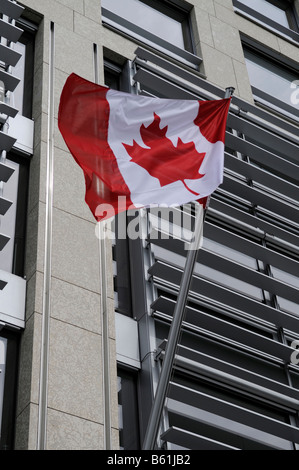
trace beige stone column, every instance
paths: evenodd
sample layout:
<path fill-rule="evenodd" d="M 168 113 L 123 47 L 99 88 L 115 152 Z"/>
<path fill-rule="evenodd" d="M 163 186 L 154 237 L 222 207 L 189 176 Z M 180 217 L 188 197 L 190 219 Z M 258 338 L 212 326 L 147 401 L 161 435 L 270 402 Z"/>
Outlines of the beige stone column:
<path fill-rule="evenodd" d="M 49 346 L 47 354 L 46 395 L 46 448 L 50 450 L 59 449 L 103 449 L 104 424 L 100 272 L 99 259 L 99 245 L 95 233 L 95 222 L 84 200 L 85 186 L 82 172 L 69 153 L 58 129 L 57 118 L 60 95 L 67 76 L 73 72 L 94 81 L 94 43 L 101 44 L 100 1 L 80 1 L 70 2 L 24 0 L 22 5 L 41 14 L 36 41 L 34 84 L 35 145 L 30 174 L 26 262 L 27 298 L 26 327 L 21 339 L 19 386 L 17 413 L 16 449 L 36 449 L 38 440 L 39 416 L 43 317 L 45 313 L 45 274 L 50 275 L 49 318 Z M 117 391 L 111 244 L 106 248 L 109 321 L 110 378 L 113 446 L 118 449 Z M 49 158 L 49 122 L 50 117 L 49 98 L 54 100 L 53 183 L 53 199 L 51 203 L 51 257 L 50 270 L 45 263 L 48 246 L 46 236 L 49 203 L 47 199 L 47 162 Z M 51 23 L 55 36 L 55 53 L 53 59 L 53 96 L 48 96 L 51 91 L 50 83 Z M 100 77 L 103 77 L 102 62 L 100 58 Z"/>

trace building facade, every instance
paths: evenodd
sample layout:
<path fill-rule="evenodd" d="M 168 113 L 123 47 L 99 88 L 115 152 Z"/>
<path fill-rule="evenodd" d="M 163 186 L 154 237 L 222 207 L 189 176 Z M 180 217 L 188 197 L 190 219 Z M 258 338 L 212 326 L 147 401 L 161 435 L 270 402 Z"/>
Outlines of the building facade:
<path fill-rule="evenodd" d="M 187 252 L 186 245 L 193 226 L 196 203 L 170 211 L 161 208 L 123 213 L 108 224 L 108 235 L 101 239 L 99 229 L 84 200 L 85 185 L 82 173 L 69 153 L 57 126 L 59 97 L 67 77 L 73 72 L 91 81 L 131 93 L 167 98 L 208 100 L 222 98 L 227 87 L 235 88 L 227 124 L 224 182 L 212 196 L 205 218 L 203 244 L 198 254 L 173 370 L 156 442 L 157 449 L 236 450 L 297 450 L 299 442 L 299 309 L 298 254 L 299 172 L 299 0 L 74 0 L 24 1 L 0 0 L 0 153 L 0 449 L 94 450 L 117 449 L 136 450 L 142 448 L 158 382 Z"/>

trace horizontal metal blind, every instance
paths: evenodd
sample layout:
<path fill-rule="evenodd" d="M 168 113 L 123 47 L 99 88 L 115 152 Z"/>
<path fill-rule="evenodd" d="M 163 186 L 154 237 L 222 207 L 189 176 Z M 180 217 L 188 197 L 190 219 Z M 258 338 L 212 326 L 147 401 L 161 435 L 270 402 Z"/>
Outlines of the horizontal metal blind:
<path fill-rule="evenodd" d="M 14 170 L 6 164 L 6 153 L 11 150 L 16 140 L 7 134 L 8 122 L 8 117 L 15 117 L 18 111 L 10 106 L 10 92 L 14 91 L 20 80 L 13 75 L 13 67 L 19 62 L 21 55 L 14 50 L 14 43 L 18 41 L 23 31 L 15 25 L 15 20 L 19 18 L 24 8 L 9 0 L 1 0 L 0 5 L 0 12 L 1 16 L 0 21 L 1 40 L 0 45 L 0 85 L 1 89 L 0 104 L 0 150 L 1 154 L 0 161 L 0 184 L 5 184 L 12 174 Z M 0 186 L 0 213 L 3 217 L 11 205 L 11 202 L 2 197 L 2 192 Z M 0 246 L 4 247 L 7 240 L 5 236 L 0 234 Z"/>
<path fill-rule="evenodd" d="M 173 378 L 167 399 L 168 423 L 162 430 L 161 439 L 172 444 L 195 449 L 275 448 L 280 449 L 293 449 L 299 442 L 299 431 L 297 426 L 299 367 L 291 362 L 292 340 L 299 337 L 299 264 L 298 255 L 299 227 L 298 180 L 299 176 L 298 127 L 292 123 L 253 106 L 237 98 L 233 98 L 227 126 L 224 182 L 212 196 L 204 228 L 204 244 L 199 253 L 191 287 Z M 151 307 L 151 314 L 155 324 L 159 358 L 163 361 L 164 349 L 184 266 L 185 252 L 183 239 L 168 237 L 163 231 L 162 224 L 151 223 L 146 249 L 151 251 L 152 262 L 148 270 L 155 297 Z M 136 69 L 135 77 L 142 93 L 174 98 L 195 99 L 215 99 L 223 97 L 223 91 L 207 83 L 194 73 L 184 70 L 144 49 L 137 48 Z M 159 211 L 155 221 L 168 217 L 167 212 Z"/>
<path fill-rule="evenodd" d="M 14 69 L 21 57 L 21 54 L 14 50 L 14 45 L 19 39 L 24 31 L 16 26 L 16 22 L 20 17 L 24 8 L 13 1 L 9 0 L 0 0 L 0 98 L 0 252 L 4 249 L 10 239 L 5 233 L 1 233 L 1 220 L 6 214 L 12 205 L 12 201 L 8 200 L 3 196 L 3 192 L 5 185 L 16 171 L 9 163 L 6 158 L 8 153 L 14 146 L 17 139 L 8 135 L 9 119 L 13 119 L 19 111 L 10 105 L 10 97 L 18 85 L 20 81 L 14 74 Z M 7 300 L 7 294 L 9 287 L 7 273 L 3 272 L 0 265 L 0 296 L 2 299 L 2 307 L 0 313 L 5 314 L 5 307 Z"/>

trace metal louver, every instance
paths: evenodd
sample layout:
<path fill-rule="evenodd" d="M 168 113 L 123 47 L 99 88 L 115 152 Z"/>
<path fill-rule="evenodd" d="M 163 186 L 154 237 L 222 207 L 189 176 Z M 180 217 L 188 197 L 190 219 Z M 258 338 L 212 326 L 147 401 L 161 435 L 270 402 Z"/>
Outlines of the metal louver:
<path fill-rule="evenodd" d="M 189 293 L 187 306 L 158 438 L 157 445 L 201 450 L 234 449 L 298 449 L 299 366 L 291 361 L 292 340 L 299 335 L 298 242 L 299 238 L 298 211 L 298 125 L 234 97 L 229 115 L 226 138 L 224 182 L 212 196 L 205 223 L 203 245 L 199 253 Z M 136 293 L 135 284 L 144 288 L 144 305 L 149 305 L 150 319 L 146 325 L 142 316 L 140 323 L 142 357 L 146 358 L 149 350 L 144 347 L 145 341 L 155 345 L 155 360 L 159 366 L 164 362 L 169 327 L 171 323 L 185 263 L 186 239 L 172 226 L 178 222 L 165 211 L 151 209 L 147 221 L 147 238 L 141 255 L 142 263 L 132 273 L 134 302 L 138 303 L 138 309 L 142 310 L 141 289 Z M 134 76 L 142 94 L 151 96 L 156 93 L 165 98 L 206 99 L 222 98 L 223 91 L 194 74 L 139 46 L 136 52 Z M 137 282 L 141 272 L 145 273 L 145 287 Z M 147 369 L 143 365 L 146 375 L 150 369 L 150 363 L 146 363 Z"/>
<path fill-rule="evenodd" d="M 15 25 L 24 9 L 14 1 L 10 0 L 0 0 L 0 251 L 4 250 L 7 244 L 10 240 L 10 237 L 1 232 L 1 219 L 5 217 L 13 202 L 4 197 L 5 184 L 8 183 L 15 170 L 8 163 L 6 159 L 8 153 L 14 145 L 17 139 L 8 134 L 8 120 L 14 118 L 19 111 L 10 105 L 10 97 L 12 92 L 14 92 L 20 81 L 14 74 L 14 68 L 20 60 L 21 56 L 13 47 L 24 31 Z M 19 327 L 23 326 L 23 322 L 25 299 L 24 295 L 25 291 L 25 281 L 17 276 L 0 270 L 0 285 L 1 307 L 0 309 L 1 319 Z"/>

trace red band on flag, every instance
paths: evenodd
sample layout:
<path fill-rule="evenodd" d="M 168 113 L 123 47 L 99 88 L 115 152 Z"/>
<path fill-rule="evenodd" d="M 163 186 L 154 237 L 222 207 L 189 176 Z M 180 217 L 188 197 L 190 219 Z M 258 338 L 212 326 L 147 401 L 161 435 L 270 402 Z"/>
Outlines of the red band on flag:
<path fill-rule="evenodd" d="M 108 142 L 108 129 L 110 109 L 106 96 L 108 88 L 99 86 L 76 75 L 72 74 L 67 80 L 61 95 L 58 118 L 59 128 L 72 155 L 84 173 L 86 189 L 85 200 L 96 219 L 107 218 L 115 214 L 119 210 L 108 213 L 108 204 L 113 207 L 118 206 L 118 195 L 126 195 L 126 202 L 125 207 L 122 199 L 121 210 L 125 210 L 133 204 L 130 198 L 130 192 L 118 168 L 117 162 Z M 107 210 L 105 216 L 100 216 L 100 207 L 97 212 L 97 207 L 103 204 Z"/>
<path fill-rule="evenodd" d="M 225 141 L 225 136 L 227 116 L 230 104 L 231 98 L 227 99 L 211 101 L 201 101 L 198 115 L 194 122 L 200 129 L 201 134 L 211 143 L 215 143 L 220 140 L 224 143 Z"/>

